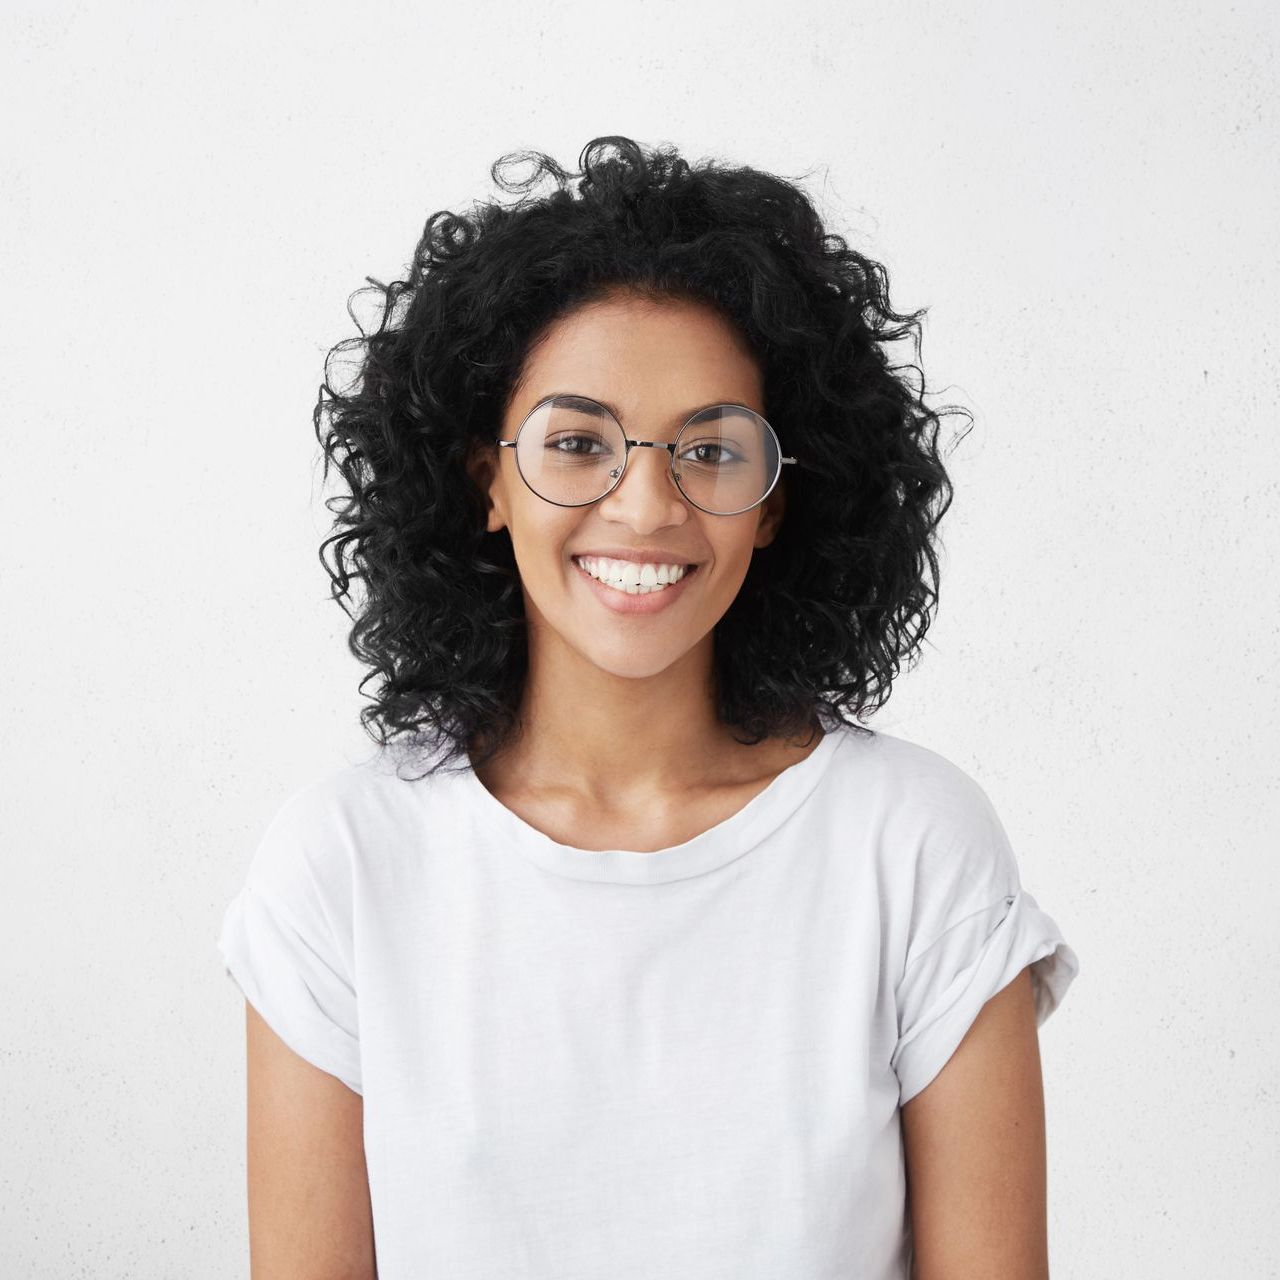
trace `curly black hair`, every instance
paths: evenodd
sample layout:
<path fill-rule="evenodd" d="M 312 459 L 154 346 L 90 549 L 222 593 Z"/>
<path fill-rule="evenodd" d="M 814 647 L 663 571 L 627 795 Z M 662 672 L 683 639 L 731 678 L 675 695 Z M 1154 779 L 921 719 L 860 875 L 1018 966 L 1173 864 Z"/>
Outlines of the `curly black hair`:
<path fill-rule="evenodd" d="M 483 764 L 516 734 L 527 659 L 523 599 L 509 533 L 486 531 L 486 504 L 466 465 L 474 447 L 497 436 L 508 399 L 531 345 L 555 319 L 619 287 L 653 298 L 693 299 L 714 305 L 744 334 L 764 371 L 765 415 L 798 465 L 786 469 L 787 511 L 773 543 L 755 551 L 739 594 L 714 629 L 717 716 L 752 743 L 842 721 L 865 733 L 857 721 L 884 704 L 904 660 L 913 665 L 939 597 L 935 531 L 953 496 L 937 445 L 941 415 L 968 411 L 926 408 L 919 358 L 923 309 L 902 315 L 890 307 L 887 270 L 826 230 L 802 188 L 774 174 L 708 160 L 692 165 L 670 147 L 645 148 L 628 138 L 607 135 L 588 142 L 572 174 L 540 151 L 513 151 L 493 163 L 490 177 L 515 200 L 476 202 L 466 214 L 440 210 L 428 218 L 404 280 L 366 282 L 380 297 L 381 322 L 368 332 L 347 304 L 361 334 L 331 348 L 313 416 L 327 477 L 335 468 L 346 492 L 325 502 L 335 519 L 319 551 L 334 597 L 352 620 L 347 646 L 379 684 L 361 723 L 382 746 L 431 743 L 435 768 Z M 357 374 L 344 389 L 331 386 L 331 362 L 355 350 Z M 912 338 L 912 362 L 892 365 L 885 345 Z"/>

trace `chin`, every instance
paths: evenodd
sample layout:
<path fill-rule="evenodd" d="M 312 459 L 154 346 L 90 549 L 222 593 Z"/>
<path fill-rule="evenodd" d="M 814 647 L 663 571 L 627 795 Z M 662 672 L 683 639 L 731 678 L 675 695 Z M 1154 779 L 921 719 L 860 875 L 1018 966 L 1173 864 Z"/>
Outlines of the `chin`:
<path fill-rule="evenodd" d="M 656 651 L 654 645 L 638 639 L 634 644 L 621 645 L 609 648 L 596 644 L 575 647 L 583 659 L 599 670 L 618 678 L 642 680 L 658 676 L 685 657 L 688 651 L 684 649 L 667 652 Z"/>

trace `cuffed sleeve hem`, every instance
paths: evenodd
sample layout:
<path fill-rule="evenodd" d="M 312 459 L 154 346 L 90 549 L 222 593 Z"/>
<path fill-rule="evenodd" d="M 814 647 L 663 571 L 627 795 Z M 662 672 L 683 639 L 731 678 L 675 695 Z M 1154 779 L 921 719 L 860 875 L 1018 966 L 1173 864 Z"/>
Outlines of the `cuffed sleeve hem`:
<path fill-rule="evenodd" d="M 1005 987 L 1029 964 L 1031 968 L 1037 1026 L 1042 1025 L 1060 1003 L 1079 969 L 1078 959 L 1052 919 L 1042 911 L 1030 893 L 1020 889 L 962 920 L 912 961 L 900 985 L 900 1008 L 908 1010 L 928 1000 L 922 1012 L 908 1016 L 891 1061 L 900 1083 L 900 1106 L 934 1079 L 959 1046 L 987 1000 Z"/>
<path fill-rule="evenodd" d="M 227 906 L 216 946 L 228 977 L 286 1045 L 305 1060 L 339 1079 L 357 1094 L 362 1094 L 361 1063 L 355 1017 L 355 994 L 350 986 L 309 943 L 285 910 L 251 883 L 246 883 Z"/>

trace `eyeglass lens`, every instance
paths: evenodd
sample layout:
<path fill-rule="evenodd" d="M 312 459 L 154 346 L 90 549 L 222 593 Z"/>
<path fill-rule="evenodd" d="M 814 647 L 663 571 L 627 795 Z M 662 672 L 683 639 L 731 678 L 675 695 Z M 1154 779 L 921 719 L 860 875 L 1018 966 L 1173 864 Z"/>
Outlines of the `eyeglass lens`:
<path fill-rule="evenodd" d="M 536 408 L 520 429 L 516 451 L 519 470 L 526 483 L 544 499 L 564 506 L 584 505 L 602 497 L 618 482 L 627 452 L 623 428 L 608 410 L 588 398 L 554 397 Z M 682 493 L 698 507 L 716 514 L 734 514 L 751 508 L 767 495 L 780 469 L 780 453 L 776 437 L 766 420 L 745 407 L 717 405 L 694 416 L 677 437 L 673 469 Z"/>

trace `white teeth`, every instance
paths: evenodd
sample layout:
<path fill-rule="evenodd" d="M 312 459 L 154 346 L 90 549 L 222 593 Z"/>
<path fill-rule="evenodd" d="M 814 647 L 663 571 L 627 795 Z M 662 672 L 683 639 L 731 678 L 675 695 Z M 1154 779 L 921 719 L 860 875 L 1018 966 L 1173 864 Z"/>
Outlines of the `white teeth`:
<path fill-rule="evenodd" d="M 629 594 L 645 594 L 662 590 L 681 579 L 689 569 L 685 565 L 647 563 L 591 557 L 574 557 L 575 561 L 586 573 L 609 586 Z"/>

